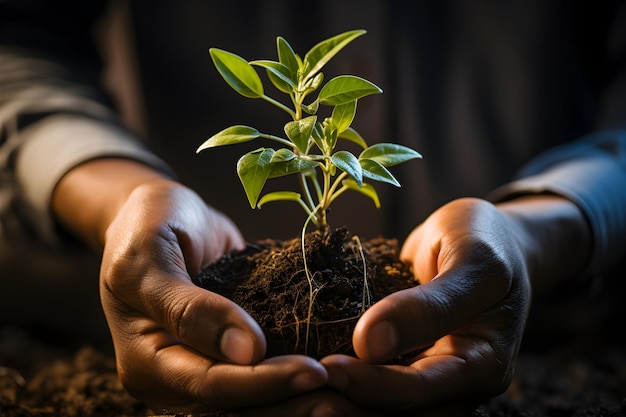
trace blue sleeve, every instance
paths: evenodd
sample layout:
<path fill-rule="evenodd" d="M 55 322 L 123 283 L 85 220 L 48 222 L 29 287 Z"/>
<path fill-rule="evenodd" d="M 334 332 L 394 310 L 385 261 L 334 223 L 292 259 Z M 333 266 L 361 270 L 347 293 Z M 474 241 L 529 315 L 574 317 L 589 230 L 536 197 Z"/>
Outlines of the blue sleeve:
<path fill-rule="evenodd" d="M 531 193 L 551 193 L 561 195 L 569 199 L 579 206 L 587 218 L 593 234 L 593 251 L 587 274 L 594 275 L 624 259 L 626 255 L 626 130 L 609 130 L 590 134 L 570 144 L 550 150 L 534 159 L 521 170 L 514 181 L 495 190 L 489 197 L 493 201 L 500 201 Z"/>

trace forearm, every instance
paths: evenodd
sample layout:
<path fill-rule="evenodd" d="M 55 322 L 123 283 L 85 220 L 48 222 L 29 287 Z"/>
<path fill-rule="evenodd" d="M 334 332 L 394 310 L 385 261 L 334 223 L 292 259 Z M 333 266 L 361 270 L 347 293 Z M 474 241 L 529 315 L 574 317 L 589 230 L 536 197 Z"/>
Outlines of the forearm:
<path fill-rule="evenodd" d="M 589 224 L 583 213 L 578 206 L 569 200 L 560 196 L 552 194 L 537 194 L 524 196 L 498 204 L 497 207 L 511 219 L 512 229 L 510 233 L 517 238 L 525 258 L 533 290 L 539 292 L 548 290 L 564 280 L 581 275 L 587 268 L 591 257 L 592 245 L 592 236 Z"/>
<path fill-rule="evenodd" d="M 168 172 L 168 167 L 142 145 L 118 120 L 108 95 L 100 84 L 101 64 L 95 43 L 91 41 L 92 25 L 107 2 L 95 1 L 80 8 L 37 0 L 30 2 L 27 8 L 20 0 L 8 0 L 0 4 L 0 176 L 4 181 L 0 185 L 2 196 L 11 203 L 0 204 L 0 219 L 6 219 L 14 236 L 30 236 L 54 245 L 59 243 L 51 210 L 52 193 L 59 182 L 69 172 L 89 161 L 101 158 L 124 158 L 136 160 L 163 172 Z M 107 172 L 105 177 L 114 175 L 114 172 Z"/>
<path fill-rule="evenodd" d="M 58 222 L 75 236 L 96 248 L 102 248 L 106 230 L 128 197 L 138 186 L 157 181 L 170 181 L 169 177 L 144 164 L 129 159 L 117 158 L 102 158 L 83 163 L 68 172 L 59 182 L 53 191 L 51 203 L 53 214 Z"/>
<path fill-rule="evenodd" d="M 615 130 L 590 134 L 568 145 L 554 149 L 534 159 L 520 172 L 517 179 L 492 192 L 488 199 L 495 202 L 502 202 L 526 195 L 558 195 L 572 202 L 580 211 L 589 226 L 589 240 L 591 247 L 585 271 L 578 271 L 587 276 L 598 276 L 612 267 L 623 258 L 626 245 L 626 170 L 626 131 Z M 578 242 L 561 242 L 566 246 Z M 578 262 L 571 258 L 568 262 Z"/>

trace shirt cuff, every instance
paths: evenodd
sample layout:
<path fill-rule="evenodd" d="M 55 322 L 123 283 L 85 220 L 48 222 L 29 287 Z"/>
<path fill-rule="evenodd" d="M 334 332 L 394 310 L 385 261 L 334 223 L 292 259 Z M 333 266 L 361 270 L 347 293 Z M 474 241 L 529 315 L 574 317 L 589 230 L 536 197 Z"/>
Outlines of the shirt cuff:
<path fill-rule="evenodd" d="M 102 158 L 125 158 L 138 161 L 168 175 L 173 176 L 171 169 L 160 159 L 150 152 L 128 132 L 115 124 L 80 116 L 66 114 L 47 117 L 36 123 L 27 127 L 19 132 L 21 145 L 16 161 L 16 179 L 19 186 L 19 198 L 23 204 L 24 215 L 44 240 L 55 244 L 58 240 L 50 205 L 51 197 L 54 189 L 62 177 L 73 168 L 90 160 Z"/>
<path fill-rule="evenodd" d="M 623 167 L 614 159 L 597 151 L 595 155 L 584 158 L 577 158 L 559 163 L 541 172 L 509 183 L 493 191 L 487 198 L 494 202 L 502 201 L 526 194 L 551 193 L 563 196 L 578 205 L 588 220 L 593 236 L 593 250 L 590 262 L 584 276 L 596 275 L 605 268 L 618 262 L 623 254 L 623 249 L 626 244 L 626 177 Z"/>

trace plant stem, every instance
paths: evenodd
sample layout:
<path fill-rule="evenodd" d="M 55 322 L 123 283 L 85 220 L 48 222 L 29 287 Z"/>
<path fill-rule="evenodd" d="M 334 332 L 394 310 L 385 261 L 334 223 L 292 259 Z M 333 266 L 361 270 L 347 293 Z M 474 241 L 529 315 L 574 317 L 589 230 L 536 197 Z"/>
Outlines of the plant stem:
<path fill-rule="evenodd" d="M 296 117 L 296 113 L 288 107 L 274 99 L 268 96 L 264 95 L 261 98 L 268 102 L 285 111 L 295 120 L 297 120 Z"/>
<path fill-rule="evenodd" d="M 315 214 L 312 210 L 302 199 L 299 199 L 295 201 L 305 210 L 306 214 L 310 217 L 312 217 L 312 220 L 315 225 L 318 225 L 319 220 Z"/>
<path fill-rule="evenodd" d="M 337 177 L 337 178 L 331 187 L 329 191 L 329 196 L 330 194 L 329 200 L 329 204 L 337 197 L 333 196 L 335 195 L 335 191 L 341 182 L 347 175 L 347 173 L 343 172 Z"/>
<path fill-rule="evenodd" d="M 331 203 L 342 194 L 349 189 L 348 187 L 344 186 L 343 185 L 340 189 L 333 193 L 331 197 L 330 196 L 329 204 L 333 204 Z"/>
<path fill-rule="evenodd" d="M 308 213 L 310 214 L 315 207 L 315 205 L 309 189 L 308 184 L 306 180 L 306 176 L 304 173 L 300 172 L 298 176 L 298 179 L 305 198 L 307 205 L 308 203 L 309 209 Z M 315 223 L 317 224 L 317 220 Z"/>
<path fill-rule="evenodd" d="M 320 204 L 320 208 L 322 219 L 320 225 L 324 227 L 328 226 L 327 225 L 326 218 L 326 210 L 329 206 L 330 202 L 330 196 L 331 178 L 330 163 L 328 160 L 322 170 L 323 178 L 323 187 L 322 198 Z"/>
<path fill-rule="evenodd" d="M 261 133 L 260 132 L 259 137 L 271 140 L 276 141 L 293 149 L 295 145 L 291 142 L 283 138 L 269 134 Z"/>

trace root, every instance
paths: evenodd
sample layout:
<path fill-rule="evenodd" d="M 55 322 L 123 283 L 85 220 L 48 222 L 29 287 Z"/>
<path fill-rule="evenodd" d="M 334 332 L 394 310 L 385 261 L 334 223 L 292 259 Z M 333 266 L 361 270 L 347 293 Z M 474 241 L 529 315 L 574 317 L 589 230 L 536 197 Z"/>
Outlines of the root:
<path fill-rule="evenodd" d="M 362 261 L 363 267 L 363 284 L 362 303 L 361 314 L 372 305 L 372 295 L 368 284 L 367 267 L 366 259 L 364 254 L 363 247 L 359 238 L 356 234 L 352 238 L 359 252 Z"/>

